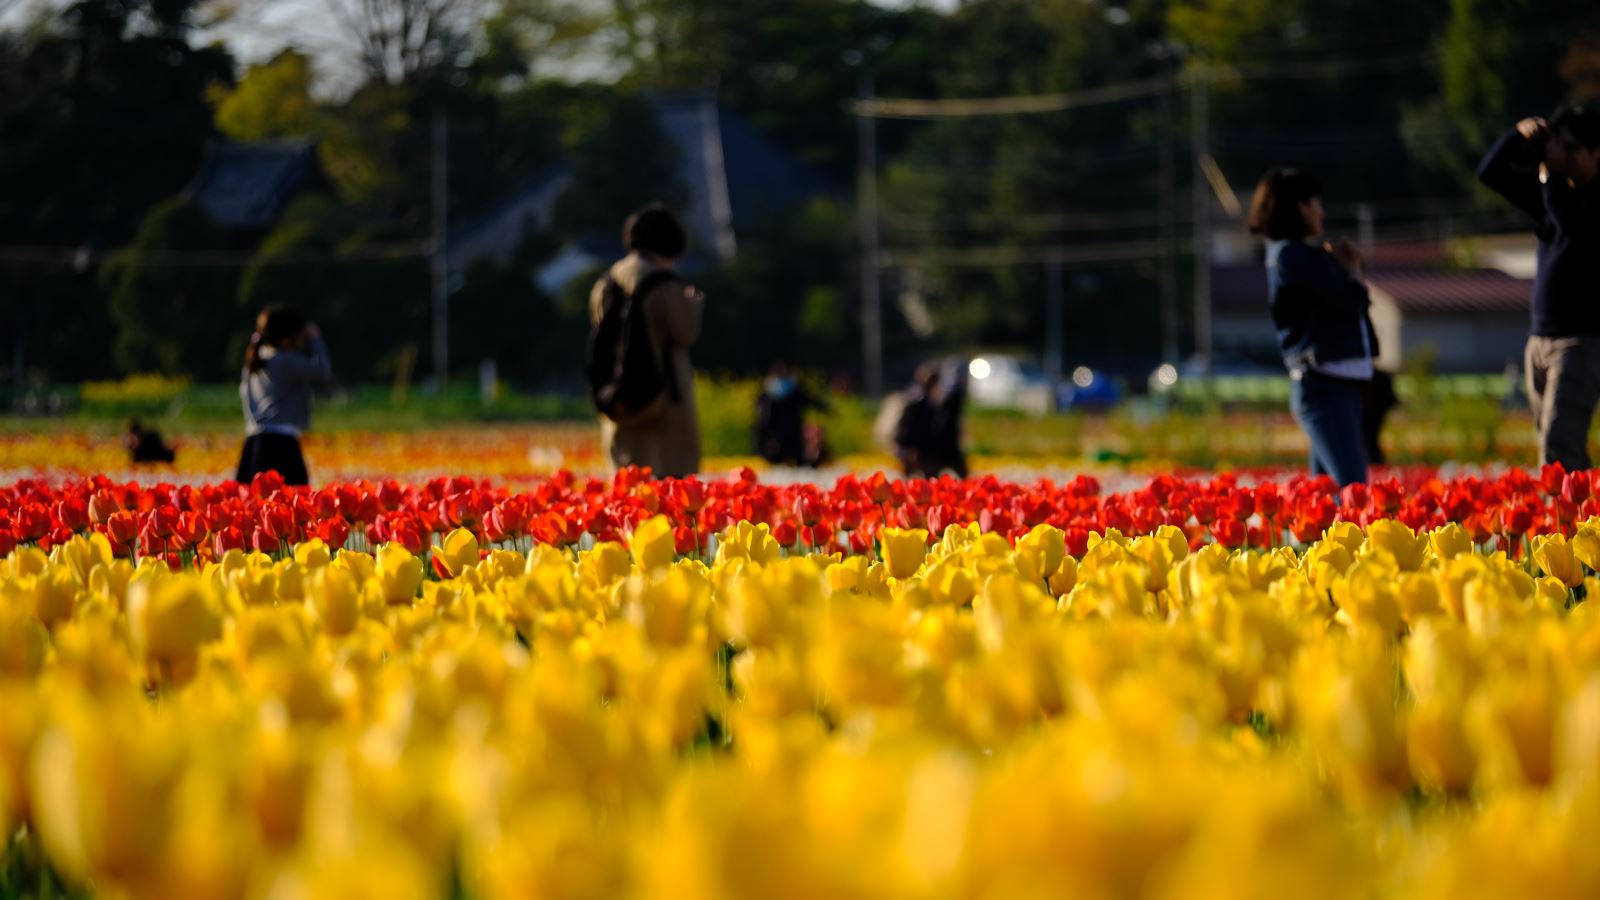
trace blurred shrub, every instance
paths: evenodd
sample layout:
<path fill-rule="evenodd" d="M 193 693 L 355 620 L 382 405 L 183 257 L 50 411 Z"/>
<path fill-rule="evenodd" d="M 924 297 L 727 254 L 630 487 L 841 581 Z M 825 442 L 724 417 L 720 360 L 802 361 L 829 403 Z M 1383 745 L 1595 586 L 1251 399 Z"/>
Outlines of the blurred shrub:
<path fill-rule="evenodd" d="M 186 377 L 155 374 L 131 375 L 121 380 L 86 382 L 79 389 L 80 405 L 85 412 L 112 415 L 149 415 L 161 413 L 191 389 L 191 381 Z"/>

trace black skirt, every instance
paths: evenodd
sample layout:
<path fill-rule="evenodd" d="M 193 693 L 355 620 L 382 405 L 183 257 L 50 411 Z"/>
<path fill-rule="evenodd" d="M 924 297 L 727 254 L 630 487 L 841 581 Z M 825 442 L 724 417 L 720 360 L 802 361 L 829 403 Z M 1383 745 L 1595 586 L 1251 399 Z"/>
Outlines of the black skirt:
<path fill-rule="evenodd" d="M 249 484 L 257 474 L 274 470 L 283 477 L 286 485 L 306 485 L 310 483 L 299 439 L 290 435 L 264 432 L 247 437 L 241 453 L 236 479 L 240 484 Z"/>

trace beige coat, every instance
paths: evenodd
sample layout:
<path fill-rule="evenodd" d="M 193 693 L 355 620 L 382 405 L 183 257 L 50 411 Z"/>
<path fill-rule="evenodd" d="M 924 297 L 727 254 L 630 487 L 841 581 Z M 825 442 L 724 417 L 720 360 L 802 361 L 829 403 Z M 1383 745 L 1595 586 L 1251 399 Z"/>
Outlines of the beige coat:
<path fill-rule="evenodd" d="M 699 338 L 703 301 L 700 293 L 676 279 L 657 286 L 645 300 L 646 319 L 661 366 L 677 383 L 677 398 L 674 402 L 670 393 L 660 410 L 620 425 L 602 417 L 602 446 L 614 466 L 649 466 L 657 477 L 684 477 L 700 470 L 701 448 L 692 365 L 688 350 Z M 638 254 L 631 254 L 610 267 L 610 274 L 624 291 L 631 292 L 655 266 Z M 605 282 L 602 277 L 592 289 L 590 301 L 591 321 L 597 324 L 603 314 Z"/>

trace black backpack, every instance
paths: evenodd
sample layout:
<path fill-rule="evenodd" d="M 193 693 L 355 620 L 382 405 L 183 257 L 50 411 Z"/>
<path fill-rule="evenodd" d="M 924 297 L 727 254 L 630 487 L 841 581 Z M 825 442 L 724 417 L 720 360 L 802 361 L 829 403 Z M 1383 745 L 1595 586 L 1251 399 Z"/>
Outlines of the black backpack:
<path fill-rule="evenodd" d="M 592 402 L 601 414 L 615 422 L 632 419 L 656 405 L 665 392 L 677 401 L 677 386 L 670 370 L 670 360 L 658 360 L 653 347 L 644 301 L 657 286 L 676 277 L 670 270 L 656 270 L 645 275 L 630 296 L 609 274 L 605 277 L 602 315 L 590 331 L 586 353 L 586 374 Z"/>

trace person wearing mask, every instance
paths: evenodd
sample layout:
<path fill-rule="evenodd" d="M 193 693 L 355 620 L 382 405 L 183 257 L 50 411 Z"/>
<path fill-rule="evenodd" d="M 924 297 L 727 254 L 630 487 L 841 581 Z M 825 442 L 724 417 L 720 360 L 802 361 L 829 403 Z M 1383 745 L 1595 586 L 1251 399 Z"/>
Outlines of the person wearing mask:
<path fill-rule="evenodd" d="M 776 465 L 815 467 L 821 462 L 808 442 L 805 415 L 810 410 L 826 411 L 827 405 L 793 375 L 787 361 L 779 359 L 771 365 L 756 404 L 756 448 L 759 455 L 769 463 Z"/>
<path fill-rule="evenodd" d="M 1541 463 L 1561 463 L 1569 472 L 1591 468 L 1587 437 L 1600 395 L 1600 177 L 1600 109 L 1564 108 L 1549 119 L 1525 118 L 1497 142 L 1478 167 L 1478 178 L 1532 218 L 1537 239 L 1537 264 L 1531 299 L 1531 330 L 1525 349 L 1526 390 L 1539 434 Z"/>
<path fill-rule="evenodd" d="M 698 471 L 701 461 L 701 437 L 698 423 L 693 368 L 689 352 L 700 336 L 704 295 L 681 280 L 675 266 L 686 250 L 687 234 L 676 216 L 663 206 L 653 203 L 628 216 L 623 228 L 623 243 L 628 252 L 597 281 L 590 295 L 591 330 L 588 363 L 591 392 L 601 413 L 602 445 L 614 467 L 647 466 L 656 478 L 685 477 Z"/>
<path fill-rule="evenodd" d="M 319 329 L 295 309 L 274 305 L 263 310 L 257 318 L 256 328 L 245 354 L 240 390 L 247 432 L 236 475 L 237 482 L 247 485 L 257 474 L 275 470 L 288 485 L 307 485 L 309 480 L 301 445 L 301 435 L 309 428 L 312 390 L 332 381 L 331 363 Z"/>
<path fill-rule="evenodd" d="M 1328 475 L 1341 486 L 1366 481 L 1368 464 L 1363 437 L 1363 395 L 1373 375 L 1377 347 L 1369 316 L 1370 300 L 1359 253 L 1347 240 L 1334 244 L 1323 241 L 1324 213 L 1320 180 L 1306 172 L 1281 168 L 1270 170 L 1257 185 L 1247 222 L 1252 232 L 1265 238 L 1270 309 L 1282 357 L 1291 378 L 1291 410 L 1311 442 L 1310 465 L 1312 475 Z"/>

